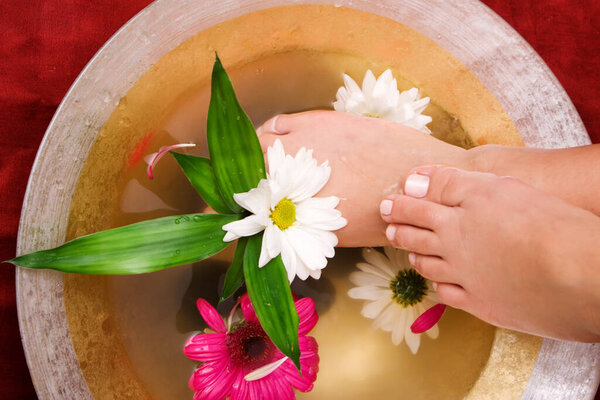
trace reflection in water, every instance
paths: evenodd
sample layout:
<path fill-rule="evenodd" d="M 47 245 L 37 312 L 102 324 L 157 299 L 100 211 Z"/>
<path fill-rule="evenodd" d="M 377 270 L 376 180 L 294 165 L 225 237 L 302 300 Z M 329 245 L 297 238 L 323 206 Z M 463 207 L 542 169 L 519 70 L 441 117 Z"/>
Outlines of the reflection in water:
<path fill-rule="evenodd" d="M 227 315 L 228 311 L 233 307 L 234 302 L 233 297 L 218 305 L 219 293 L 224 281 L 225 273 L 229 263 L 215 260 L 206 260 L 205 262 L 192 264 L 192 277 L 181 301 L 181 305 L 176 315 L 176 328 L 178 332 L 186 334 L 207 328 L 207 325 L 201 317 L 196 306 L 196 302 L 198 298 L 204 298 L 212 305 L 217 308 L 221 315 Z"/>

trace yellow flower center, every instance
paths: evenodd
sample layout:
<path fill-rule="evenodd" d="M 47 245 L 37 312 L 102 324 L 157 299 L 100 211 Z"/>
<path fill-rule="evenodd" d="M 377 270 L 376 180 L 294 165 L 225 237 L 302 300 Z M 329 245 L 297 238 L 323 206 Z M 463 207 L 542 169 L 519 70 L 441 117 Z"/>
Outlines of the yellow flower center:
<path fill-rule="evenodd" d="M 292 201 L 284 197 L 275 207 L 272 211 L 270 217 L 274 224 L 282 230 L 284 230 L 293 225 L 295 221 L 295 206 Z"/>

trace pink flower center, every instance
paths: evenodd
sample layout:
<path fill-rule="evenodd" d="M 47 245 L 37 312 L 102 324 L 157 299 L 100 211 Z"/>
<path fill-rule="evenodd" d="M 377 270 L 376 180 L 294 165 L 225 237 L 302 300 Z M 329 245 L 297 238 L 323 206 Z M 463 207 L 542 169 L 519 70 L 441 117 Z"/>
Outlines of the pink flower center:
<path fill-rule="evenodd" d="M 275 347 L 258 322 L 248 322 L 247 324 L 239 327 L 228 335 L 228 346 L 230 350 L 231 359 L 234 364 L 246 371 L 252 371 L 274 361 L 275 361 Z"/>

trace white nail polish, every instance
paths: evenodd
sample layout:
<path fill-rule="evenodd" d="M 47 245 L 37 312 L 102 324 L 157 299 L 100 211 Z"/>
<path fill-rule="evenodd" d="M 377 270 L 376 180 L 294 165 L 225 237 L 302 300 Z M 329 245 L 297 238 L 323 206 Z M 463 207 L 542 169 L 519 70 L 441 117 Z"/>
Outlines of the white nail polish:
<path fill-rule="evenodd" d="M 416 259 L 416 255 L 412 252 L 408 254 L 409 263 L 414 266 L 415 264 Z"/>
<path fill-rule="evenodd" d="M 412 174 L 407 177 L 405 182 L 404 189 L 405 194 L 412 197 L 419 198 L 425 197 L 428 191 L 430 180 L 428 176 L 416 174 Z"/>
<path fill-rule="evenodd" d="M 276 129 L 276 123 L 279 117 L 279 114 L 272 119 L 271 127 L 271 131 L 277 134 L 278 134 L 282 133 L 280 132 Z"/>
<path fill-rule="evenodd" d="M 385 216 L 387 216 L 391 214 L 393 206 L 393 202 L 391 200 L 385 199 L 387 200 L 383 200 L 380 204 L 380 213 Z"/>
<path fill-rule="evenodd" d="M 387 238 L 390 242 L 394 240 L 397 228 L 395 225 L 389 224 L 386 230 L 386 236 Z"/>

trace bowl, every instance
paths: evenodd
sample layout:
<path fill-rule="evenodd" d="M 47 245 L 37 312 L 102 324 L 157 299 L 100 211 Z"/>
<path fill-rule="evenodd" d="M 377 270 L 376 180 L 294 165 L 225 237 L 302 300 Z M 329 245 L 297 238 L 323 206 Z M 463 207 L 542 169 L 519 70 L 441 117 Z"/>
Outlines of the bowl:
<path fill-rule="evenodd" d="M 230 72 L 241 102 L 257 125 L 275 113 L 329 107 L 343 70 L 357 78 L 369 67 L 378 73 L 391 66 L 403 88 L 416 86 L 432 99 L 433 131 L 442 139 L 466 147 L 488 143 L 554 148 L 589 144 L 589 138 L 572 104 L 548 68 L 515 31 L 479 2 L 409 1 L 222 1 L 218 3 L 158 0 L 132 19 L 100 50 L 77 79 L 54 116 L 36 158 L 25 199 L 18 239 L 18 254 L 58 245 L 76 236 L 180 210 L 198 210 L 191 194 L 172 196 L 184 189 L 173 164 L 166 163 L 152 187 L 138 177 L 143 169 L 142 155 L 163 143 L 203 136 L 209 74 L 215 50 Z M 208 269 L 192 266 L 139 277 L 97 277 L 18 269 L 17 280 L 19 320 L 27 360 L 39 398 L 168 398 L 186 385 L 172 384 L 168 371 L 189 374 L 192 368 L 177 361 L 160 370 L 157 360 L 183 356 L 172 351 L 192 329 L 201 329 L 201 321 L 190 316 L 189 300 L 199 296 L 203 283 L 217 281 L 228 253 L 218 256 Z M 599 346 L 538 338 L 488 326 L 457 312 L 442 327 L 455 336 L 454 345 L 464 345 L 463 358 L 448 358 L 457 372 L 449 375 L 435 370 L 436 346 L 425 342 L 418 360 L 400 352 L 397 359 L 406 360 L 403 375 L 412 381 L 424 398 L 444 397 L 444 389 L 461 398 L 587 399 L 593 396 L 600 377 Z M 357 306 L 344 296 L 344 269 L 332 263 L 329 281 L 300 288 L 318 297 L 322 323 L 329 328 L 316 333 L 322 347 L 322 384 L 304 398 L 343 398 L 339 379 L 355 377 L 344 383 L 356 398 L 369 397 L 369 384 L 361 384 L 357 370 L 370 361 L 346 350 L 347 362 L 323 343 L 339 341 L 342 333 L 335 334 L 336 308 Z M 458 325 L 472 324 L 479 336 L 460 342 Z M 159 329 L 161 319 L 175 312 L 175 321 Z M 365 321 L 348 319 L 351 328 L 363 329 Z M 338 260 L 357 258 L 349 249 Z M 344 368 L 334 377 L 335 365 L 356 366 Z M 386 336 L 371 336 L 373 342 Z"/>

